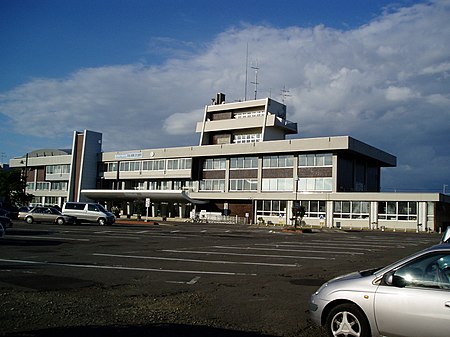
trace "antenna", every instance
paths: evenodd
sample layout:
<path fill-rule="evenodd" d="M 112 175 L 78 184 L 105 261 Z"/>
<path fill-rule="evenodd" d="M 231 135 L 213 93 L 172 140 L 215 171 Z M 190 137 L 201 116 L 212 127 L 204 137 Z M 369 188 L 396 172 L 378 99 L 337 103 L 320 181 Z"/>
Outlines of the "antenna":
<path fill-rule="evenodd" d="M 289 94 L 289 90 L 287 90 L 285 85 L 283 85 L 283 89 L 281 90 L 282 102 L 284 105 L 286 97 L 290 97 L 293 96 Z"/>
<path fill-rule="evenodd" d="M 244 97 L 244 101 L 248 100 L 247 99 L 247 95 L 248 77 L 248 43 L 247 41 L 246 55 L 245 72 L 245 84 Z"/>
<path fill-rule="evenodd" d="M 255 84 L 255 88 L 254 93 L 255 93 L 254 98 L 256 101 L 257 97 L 257 87 L 259 83 L 258 82 L 258 72 L 259 68 L 256 60 L 256 66 L 252 66 L 251 68 L 255 70 L 255 81 L 250 83 Z"/>

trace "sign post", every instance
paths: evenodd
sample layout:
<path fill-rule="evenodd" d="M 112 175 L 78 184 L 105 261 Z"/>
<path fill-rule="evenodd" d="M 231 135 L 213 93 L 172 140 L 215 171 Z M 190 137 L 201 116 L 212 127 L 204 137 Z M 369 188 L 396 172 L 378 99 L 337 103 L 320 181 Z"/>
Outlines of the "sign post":
<path fill-rule="evenodd" d="M 151 202 L 150 198 L 146 198 L 145 202 L 146 210 L 146 218 L 145 222 L 149 221 L 148 220 L 149 208 L 151 206 Z"/>

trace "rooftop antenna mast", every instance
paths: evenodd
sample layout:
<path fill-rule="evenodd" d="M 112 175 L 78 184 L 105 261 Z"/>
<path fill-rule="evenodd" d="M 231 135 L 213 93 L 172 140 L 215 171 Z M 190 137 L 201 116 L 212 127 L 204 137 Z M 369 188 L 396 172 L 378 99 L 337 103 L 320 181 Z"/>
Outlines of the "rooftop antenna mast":
<path fill-rule="evenodd" d="M 287 90 L 285 85 L 283 85 L 283 89 L 281 90 L 282 102 L 284 105 L 286 98 L 286 97 L 290 97 L 293 95 L 289 94 L 289 90 Z"/>
<path fill-rule="evenodd" d="M 246 55 L 245 73 L 245 84 L 244 97 L 244 101 L 248 100 L 247 99 L 247 95 L 248 77 L 248 44 L 247 42 Z"/>
<path fill-rule="evenodd" d="M 255 70 L 255 81 L 250 83 L 255 84 L 254 96 L 255 101 L 257 98 L 257 88 L 259 83 L 258 82 L 258 72 L 259 68 L 257 64 L 257 61 L 256 64 L 257 65 L 250 67 Z"/>

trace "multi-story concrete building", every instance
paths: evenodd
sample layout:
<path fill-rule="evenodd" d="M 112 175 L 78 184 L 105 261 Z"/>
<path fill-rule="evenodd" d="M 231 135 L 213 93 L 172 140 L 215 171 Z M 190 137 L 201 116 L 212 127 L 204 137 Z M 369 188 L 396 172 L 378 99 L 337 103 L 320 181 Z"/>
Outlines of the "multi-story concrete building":
<path fill-rule="evenodd" d="M 225 95 L 218 94 L 213 105 L 205 106 L 203 120 L 197 124 L 196 130 L 200 135 L 199 145 L 181 147 L 102 152 L 102 135 L 93 131 L 75 132 L 72 150 L 39 150 L 9 161 L 12 167 L 20 167 L 27 171 L 28 192 L 35 195 L 34 204 L 61 204 L 68 200 L 92 200 L 120 208 L 125 215 L 135 213 L 145 200 L 149 206 L 150 216 L 190 218 L 194 211 L 206 211 L 244 218 L 249 223 L 261 221 L 283 224 L 291 223 L 296 209 L 303 205 L 306 212 L 304 219 L 308 225 L 375 229 L 392 228 L 399 230 L 439 230 L 450 224 L 450 197 L 437 193 L 380 193 L 381 167 L 396 167 L 396 157 L 390 154 L 348 136 L 295 139 L 286 139 L 287 134 L 297 134 L 297 124 L 286 120 L 286 106 L 269 98 L 242 102 L 225 103 Z"/>

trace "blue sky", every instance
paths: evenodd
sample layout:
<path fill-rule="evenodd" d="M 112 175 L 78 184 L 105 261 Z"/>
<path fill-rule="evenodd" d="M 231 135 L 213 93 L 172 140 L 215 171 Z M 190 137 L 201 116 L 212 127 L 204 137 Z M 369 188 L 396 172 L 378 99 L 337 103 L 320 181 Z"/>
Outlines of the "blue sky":
<path fill-rule="evenodd" d="M 4 161 L 38 148 L 70 148 L 73 130 L 88 129 L 104 133 L 104 151 L 196 145 L 195 122 L 200 119 L 202 109 L 218 91 L 226 92 L 228 101 L 244 99 L 244 87 L 246 46 L 249 45 L 249 65 L 258 65 L 258 96 L 281 100 L 280 90 L 285 86 L 291 95 L 286 99 L 288 118 L 299 123 L 299 137 L 349 135 L 398 156 L 398 168 L 383 170 L 382 186 L 384 190 L 441 191 L 444 184 L 450 184 L 450 154 L 448 148 L 450 137 L 450 0 L 416 1 L 353 0 L 331 1 L 205 1 L 65 0 L 43 1 L 1 0 L 0 5 L 0 152 Z"/>

